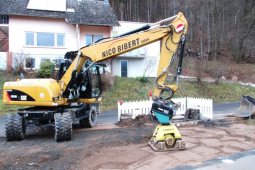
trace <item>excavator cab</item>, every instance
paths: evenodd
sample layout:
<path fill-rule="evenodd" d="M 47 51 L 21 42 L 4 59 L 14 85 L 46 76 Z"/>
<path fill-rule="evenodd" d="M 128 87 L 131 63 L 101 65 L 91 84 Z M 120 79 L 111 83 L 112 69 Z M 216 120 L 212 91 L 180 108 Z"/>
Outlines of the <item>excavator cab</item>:
<path fill-rule="evenodd" d="M 101 76 L 104 71 L 101 70 L 105 69 L 103 67 L 103 65 L 96 64 L 83 73 L 79 73 L 77 77 L 77 83 L 79 87 L 79 90 L 80 98 L 99 98 L 102 92 L 101 81 Z"/>
<path fill-rule="evenodd" d="M 71 85 L 73 89 L 74 88 L 80 99 L 84 99 L 99 98 L 102 93 L 101 82 L 101 75 L 105 73 L 104 69 L 105 65 L 101 63 L 96 63 L 92 66 L 90 68 L 91 62 L 88 60 L 84 65 L 83 69 L 78 73 L 76 75 L 73 79 L 72 84 L 68 86 L 70 87 Z M 65 61 L 61 63 L 60 66 L 58 74 L 58 80 L 60 80 L 70 66 L 72 62 L 76 56 L 78 52 L 79 51 L 73 51 L 65 53 Z M 70 91 L 68 88 L 65 92 L 65 95 L 68 96 L 70 95 Z M 89 68 L 89 69 L 86 68 L 90 67 Z"/>
<path fill-rule="evenodd" d="M 61 62 L 60 65 L 57 79 L 60 80 L 65 73 L 66 71 L 70 66 L 72 62 L 76 56 L 78 51 L 70 51 L 66 53 L 64 57 L 64 62 Z"/>

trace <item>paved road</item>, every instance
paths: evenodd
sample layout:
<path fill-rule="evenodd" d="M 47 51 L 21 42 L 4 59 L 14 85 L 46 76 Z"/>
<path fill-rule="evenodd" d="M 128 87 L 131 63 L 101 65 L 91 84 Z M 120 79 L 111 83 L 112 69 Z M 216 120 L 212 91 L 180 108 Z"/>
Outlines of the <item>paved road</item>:
<path fill-rule="evenodd" d="M 233 113 L 239 108 L 240 104 L 240 102 L 233 102 L 229 103 L 224 103 L 214 104 L 214 106 L 213 108 L 215 116 L 220 115 L 228 114 Z M 103 112 L 100 116 L 99 114 L 98 124 L 113 124 L 117 122 L 117 114 L 118 116 L 117 110 L 115 110 L 111 111 Z M 5 136 L 4 127 L 5 127 L 4 122 L 4 118 L 2 115 L 0 118 L 0 137 L 1 137 Z"/>
<path fill-rule="evenodd" d="M 114 111 L 108 111 L 104 112 L 99 115 L 98 124 L 113 124 L 117 122 L 118 120 L 118 114 L 117 110 L 112 110 Z"/>
<path fill-rule="evenodd" d="M 240 102 L 229 102 L 227 103 L 215 103 L 213 107 L 213 110 L 214 114 L 219 114 L 234 113 L 240 106 Z"/>
<path fill-rule="evenodd" d="M 176 167 L 171 170 L 213 170 L 217 169 L 230 170 L 241 170 L 239 169 L 248 170 L 254 170 L 255 164 L 255 149 L 254 149 L 252 150 L 251 150 L 235 154 L 232 155 L 228 157 L 223 157 L 211 160 L 205 161 L 202 165 L 196 166 L 191 166 L 185 165 Z"/>

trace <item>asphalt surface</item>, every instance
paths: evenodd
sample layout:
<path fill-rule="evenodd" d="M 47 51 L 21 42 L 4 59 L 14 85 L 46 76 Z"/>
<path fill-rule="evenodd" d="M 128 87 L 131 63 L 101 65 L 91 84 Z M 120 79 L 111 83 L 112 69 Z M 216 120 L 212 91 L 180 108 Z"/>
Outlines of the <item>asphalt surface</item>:
<path fill-rule="evenodd" d="M 113 110 L 111 111 L 107 111 L 100 114 L 98 118 L 98 122 L 96 123 L 101 124 L 113 124 L 117 122 L 118 120 L 118 112 L 117 110 Z"/>
<path fill-rule="evenodd" d="M 234 113 L 240 106 L 240 102 L 229 102 L 227 103 L 214 103 L 213 108 L 213 110 L 214 114 L 225 114 Z"/>
<path fill-rule="evenodd" d="M 229 170 L 241 170 L 239 169 L 246 170 L 254 170 L 255 164 L 255 149 L 254 149 L 252 150 L 251 150 L 235 154 L 231 155 L 228 157 L 222 157 L 215 159 L 206 161 L 202 163 L 202 165 L 197 166 L 193 166 L 185 165 L 176 167 L 173 169 L 171 170 L 214 170 L 218 169 Z"/>

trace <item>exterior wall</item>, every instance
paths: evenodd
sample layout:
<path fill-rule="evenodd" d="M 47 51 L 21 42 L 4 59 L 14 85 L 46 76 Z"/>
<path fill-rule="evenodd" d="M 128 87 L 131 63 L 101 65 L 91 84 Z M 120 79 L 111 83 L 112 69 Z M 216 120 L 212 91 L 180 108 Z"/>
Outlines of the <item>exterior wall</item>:
<path fill-rule="evenodd" d="M 120 58 L 115 58 L 112 62 L 112 75 L 117 76 L 121 76 L 121 66 L 120 61 L 123 60 L 129 61 L 128 62 L 128 67 L 127 72 L 128 70 L 128 77 L 140 77 L 144 76 L 149 77 L 156 77 L 156 76 L 158 65 L 159 60 L 152 58 L 147 57 L 145 58 L 132 58 L 118 57 Z"/>
<path fill-rule="evenodd" d="M 31 17 L 11 16 L 9 19 L 9 51 L 13 53 L 14 58 L 21 55 L 27 57 L 31 57 L 35 58 L 35 68 L 40 68 L 41 59 L 64 59 L 64 54 L 68 51 L 72 51 L 77 50 L 84 45 L 85 41 L 84 38 L 86 33 L 101 33 L 105 36 L 109 36 L 111 27 L 93 26 L 80 26 L 80 42 L 77 41 L 77 36 L 76 25 L 73 25 L 66 22 L 65 19 L 53 19 L 47 18 Z M 25 32 L 37 32 L 60 33 L 65 33 L 65 47 L 30 47 L 25 45 Z"/>
<path fill-rule="evenodd" d="M 103 35 L 104 38 L 110 37 L 111 27 L 103 26 L 82 26 L 84 25 L 80 26 L 80 47 L 85 46 L 85 35 L 88 34 Z"/>
<path fill-rule="evenodd" d="M 17 57 L 21 53 L 26 55 L 26 57 L 35 57 L 35 68 L 39 68 L 41 60 L 42 59 L 62 58 L 67 51 L 72 50 L 76 50 L 77 48 L 76 33 L 75 28 L 73 25 L 66 23 L 64 19 L 59 19 L 39 18 L 29 17 L 11 16 L 9 19 L 9 51 L 13 53 L 13 57 Z M 25 32 L 42 32 L 61 33 L 65 33 L 65 47 L 60 48 L 50 47 L 29 47 L 25 45 Z"/>
<path fill-rule="evenodd" d="M 10 71 L 14 68 L 12 67 L 13 65 L 13 57 L 11 52 L 7 52 L 7 70 Z"/>
<path fill-rule="evenodd" d="M 74 26 L 65 22 L 64 19 L 53 19 L 45 18 L 21 17 L 17 17 L 11 16 L 9 20 L 9 43 L 10 41 L 9 50 L 12 52 L 19 52 L 23 50 L 23 52 L 28 52 L 32 54 L 38 54 L 39 49 L 41 54 L 46 54 L 50 53 L 55 54 L 62 54 L 68 50 L 76 50 L 77 46 L 75 28 Z M 59 48 L 51 48 L 51 49 L 47 47 L 27 47 L 25 44 L 25 32 L 30 32 L 28 31 L 35 32 L 43 32 L 62 33 L 66 34 L 65 41 L 65 46 L 67 47 Z"/>
<path fill-rule="evenodd" d="M 160 53 L 160 42 L 155 42 L 153 43 L 138 49 L 131 51 L 127 53 L 123 54 L 117 58 L 114 58 L 112 62 L 112 74 L 115 76 L 121 76 L 121 71 L 120 60 L 127 60 L 128 62 L 128 77 L 140 77 L 144 76 L 149 77 L 156 77 L 157 73 L 158 66 Z M 129 22 L 123 21 L 119 21 L 120 25 L 120 27 L 114 27 L 112 31 L 112 36 L 116 36 L 141 27 L 149 23 Z"/>

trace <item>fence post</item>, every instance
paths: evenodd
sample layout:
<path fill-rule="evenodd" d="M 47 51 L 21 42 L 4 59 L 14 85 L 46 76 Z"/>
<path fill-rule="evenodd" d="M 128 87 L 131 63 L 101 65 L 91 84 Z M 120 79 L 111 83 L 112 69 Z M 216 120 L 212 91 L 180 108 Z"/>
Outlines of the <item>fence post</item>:
<path fill-rule="evenodd" d="M 119 101 L 117 102 L 118 106 L 118 121 L 120 121 L 121 117 L 121 110 Z"/>

